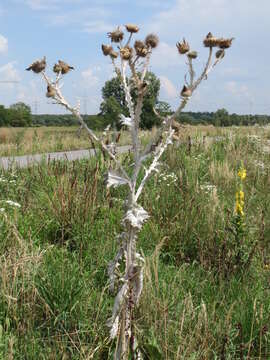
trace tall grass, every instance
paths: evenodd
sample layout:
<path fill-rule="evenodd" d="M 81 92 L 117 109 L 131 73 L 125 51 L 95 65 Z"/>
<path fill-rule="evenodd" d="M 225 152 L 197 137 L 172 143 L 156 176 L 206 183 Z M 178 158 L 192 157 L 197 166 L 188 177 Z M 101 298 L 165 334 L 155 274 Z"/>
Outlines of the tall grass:
<path fill-rule="evenodd" d="M 86 149 L 92 146 L 89 140 L 89 138 L 85 132 L 81 133 L 80 137 L 77 136 L 78 128 L 79 127 L 71 126 L 69 127 L 49 127 L 27 128 L 1 128 L 0 135 L 0 156 L 14 156 L 32 154 L 64 151 L 69 150 L 73 150 Z M 130 143 L 130 140 L 127 133 L 123 131 L 123 134 L 120 138 L 119 145 L 124 145 Z"/>
<path fill-rule="evenodd" d="M 209 144 L 194 139 L 190 152 L 186 144 L 172 148 L 162 160 L 162 177 L 151 178 L 142 197 L 143 207 L 152 215 L 139 236 L 138 247 L 143 249 L 145 257 L 145 289 L 137 315 L 138 338 L 146 359 L 267 359 L 270 355 L 270 337 L 269 322 L 270 296 L 269 279 L 270 273 L 269 242 L 270 234 L 269 199 L 269 178 L 270 156 L 264 149 L 268 140 L 262 137 L 254 143 L 254 138 L 240 132 L 234 136 L 226 136 Z M 106 325 L 107 314 L 114 301 L 108 292 L 107 266 L 116 251 L 115 236 L 120 230 L 119 219 L 122 215 L 121 199 L 125 199 L 125 189 L 104 189 L 105 163 L 103 158 L 71 163 L 55 162 L 9 173 L 2 173 L 0 182 L 1 206 L 6 210 L 0 212 L 0 265 L 1 269 L 0 298 L 0 359 L 112 359 L 114 349 Z M 228 271 L 235 245 L 231 228 L 237 187 L 237 170 L 242 160 L 247 170 L 245 185 L 245 216 L 246 228 L 245 249 L 255 248 L 249 267 L 243 273 L 238 263 L 233 263 L 237 271 Z M 7 204 L 2 200 L 12 200 L 20 204 L 21 208 Z"/>

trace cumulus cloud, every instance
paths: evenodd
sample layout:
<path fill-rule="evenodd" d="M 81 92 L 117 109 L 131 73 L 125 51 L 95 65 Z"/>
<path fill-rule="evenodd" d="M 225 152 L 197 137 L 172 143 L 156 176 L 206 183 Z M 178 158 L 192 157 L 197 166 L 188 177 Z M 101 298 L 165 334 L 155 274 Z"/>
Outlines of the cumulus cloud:
<path fill-rule="evenodd" d="M 247 85 L 246 84 L 242 84 L 235 81 L 227 81 L 225 84 L 225 88 L 227 92 L 234 96 L 250 98 L 251 97 L 249 89 Z"/>
<path fill-rule="evenodd" d="M 54 10 L 58 9 L 61 5 L 66 4 L 77 4 L 81 2 L 81 0 L 22 0 L 23 3 L 29 7 L 34 10 Z"/>
<path fill-rule="evenodd" d="M 10 62 L 0 67 L 0 75 L 1 81 L 20 81 L 20 76 L 16 68 L 15 67 L 16 62 Z"/>
<path fill-rule="evenodd" d="M 175 99 L 177 97 L 178 93 L 176 88 L 172 82 L 165 76 L 160 76 L 159 79 L 160 77 L 161 86 L 161 90 L 163 90 L 169 99 L 170 98 Z"/>
<path fill-rule="evenodd" d="M 83 25 L 83 30 L 88 33 L 92 34 L 97 33 L 105 33 L 109 31 L 113 28 L 113 26 L 103 20 L 96 20 L 92 21 L 86 21 Z"/>
<path fill-rule="evenodd" d="M 0 33 L 0 55 L 2 52 L 2 54 L 7 52 L 8 50 L 8 39 L 2 35 Z"/>
<path fill-rule="evenodd" d="M 100 71 L 100 68 L 98 67 L 94 68 L 90 67 L 85 70 L 81 72 L 81 76 L 86 86 L 86 83 L 88 87 L 92 87 L 96 86 L 99 82 L 99 78 L 95 73 L 98 71 Z"/>
<path fill-rule="evenodd" d="M 151 64 L 153 67 L 160 68 L 167 68 L 168 66 L 172 67 L 176 66 L 179 67 L 183 65 L 183 60 L 182 62 L 178 53 L 175 45 L 171 45 L 165 42 L 160 42 L 159 46 L 153 52 L 151 60 Z"/>

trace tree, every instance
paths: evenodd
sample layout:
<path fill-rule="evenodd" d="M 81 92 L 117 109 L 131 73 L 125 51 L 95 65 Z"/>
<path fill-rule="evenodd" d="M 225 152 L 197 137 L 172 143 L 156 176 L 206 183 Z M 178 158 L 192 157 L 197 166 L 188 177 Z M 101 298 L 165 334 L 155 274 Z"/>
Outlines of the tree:
<path fill-rule="evenodd" d="M 223 108 L 223 109 L 218 109 L 214 115 L 214 125 L 217 126 L 229 126 L 229 114 L 227 110 Z"/>
<path fill-rule="evenodd" d="M 119 75 L 106 82 L 102 90 L 102 95 L 103 101 L 100 106 L 100 113 L 106 117 L 112 125 L 120 127 L 119 118 L 120 113 L 126 116 L 129 116 L 129 114 L 125 99 L 125 94 Z M 140 125 L 142 128 L 146 128 L 150 129 L 155 125 L 159 125 L 160 123 L 159 118 L 155 114 L 153 110 L 153 106 L 154 108 L 158 102 L 158 98 L 160 87 L 160 81 L 153 72 L 147 72 L 145 77 L 145 81 L 148 85 L 147 88 L 147 92 L 144 98 L 141 118 Z M 132 87 L 131 95 L 134 102 L 136 103 L 137 95 L 135 87 Z"/>
<path fill-rule="evenodd" d="M 167 116 L 172 114 L 173 112 L 171 108 L 170 104 L 165 101 L 158 101 L 155 107 L 156 111 L 160 114 L 159 115 L 163 116 Z"/>
<path fill-rule="evenodd" d="M 7 126 L 8 124 L 8 112 L 3 105 L 0 105 L 0 127 L 3 126 Z"/>
<path fill-rule="evenodd" d="M 8 122 L 10 126 L 19 127 L 30 126 L 32 121 L 31 114 L 31 110 L 30 106 L 27 105 L 22 102 L 18 102 L 10 106 L 8 110 Z"/>

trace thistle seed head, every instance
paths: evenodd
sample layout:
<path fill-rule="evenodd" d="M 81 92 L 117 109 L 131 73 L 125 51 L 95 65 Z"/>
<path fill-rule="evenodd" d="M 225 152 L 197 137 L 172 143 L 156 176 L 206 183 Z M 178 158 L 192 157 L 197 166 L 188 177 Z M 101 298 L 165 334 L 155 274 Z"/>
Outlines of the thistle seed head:
<path fill-rule="evenodd" d="M 195 51 L 192 51 L 188 52 L 187 56 L 191 59 L 196 59 L 198 55 L 199 54 Z"/>
<path fill-rule="evenodd" d="M 58 64 L 61 68 L 61 74 L 67 74 L 70 70 L 74 70 L 74 67 L 71 66 L 65 62 L 61 60 L 58 60 Z"/>
<path fill-rule="evenodd" d="M 58 74 L 62 71 L 62 70 L 61 66 L 57 63 L 56 63 L 53 68 L 53 71 Z"/>
<path fill-rule="evenodd" d="M 49 98 L 54 97 L 56 93 L 55 89 L 50 85 L 47 86 L 47 91 L 46 96 Z"/>
<path fill-rule="evenodd" d="M 112 59 L 116 59 L 118 57 L 118 53 L 116 51 L 112 51 L 110 52 L 110 56 Z"/>
<path fill-rule="evenodd" d="M 224 49 L 221 49 L 217 51 L 215 55 L 217 59 L 221 59 L 225 56 L 225 52 Z"/>
<path fill-rule="evenodd" d="M 186 98 L 190 97 L 192 94 L 191 88 L 190 90 L 186 85 L 184 85 L 181 92 L 181 97 Z"/>
<path fill-rule="evenodd" d="M 119 25 L 114 31 L 110 32 L 107 34 L 108 36 L 111 40 L 111 42 L 113 42 L 118 43 L 122 41 L 124 37 L 124 33 L 123 32 L 120 28 Z"/>
<path fill-rule="evenodd" d="M 105 56 L 111 55 L 110 54 L 113 50 L 112 46 L 108 45 L 106 45 L 102 44 L 102 51 L 104 55 Z"/>
<path fill-rule="evenodd" d="M 205 47 L 214 47 L 218 46 L 219 39 L 217 39 L 217 38 L 213 36 L 211 32 L 209 32 L 203 41 Z"/>
<path fill-rule="evenodd" d="M 137 33 L 139 31 L 139 27 L 137 25 L 133 24 L 126 24 L 125 26 L 127 31 L 131 33 Z"/>
<path fill-rule="evenodd" d="M 122 59 L 125 60 L 129 60 L 131 58 L 133 50 L 131 47 L 127 46 L 122 48 L 121 47 L 120 54 Z"/>
<path fill-rule="evenodd" d="M 134 44 L 134 46 L 136 53 L 137 56 L 144 57 L 147 55 L 148 51 L 148 49 L 146 45 L 143 41 L 137 40 L 136 40 Z"/>
<path fill-rule="evenodd" d="M 235 39 L 233 38 L 228 39 L 220 38 L 222 39 L 218 39 L 218 45 L 220 49 L 226 49 L 230 47 L 231 47 L 232 43 L 232 41 Z"/>
<path fill-rule="evenodd" d="M 46 58 L 44 55 L 43 59 L 39 60 L 38 60 L 34 62 L 27 68 L 25 69 L 28 71 L 32 70 L 35 73 L 39 73 L 43 71 L 44 69 L 45 71 L 46 65 Z"/>
<path fill-rule="evenodd" d="M 186 39 L 185 41 L 184 37 L 182 42 L 179 42 L 176 44 L 178 51 L 181 55 L 186 53 L 189 52 L 190 48 L 190 47 L 188 43 L 187 41 L 186 43 Z"/>
<path fill-rule="evenodd" d="M 155 48 L 157 47 L 159 43 L 159 39 L 157 35 L 153 34 L 150 34 L 146 36 L 145 41 L 146 46 L 151 48 Z"/>

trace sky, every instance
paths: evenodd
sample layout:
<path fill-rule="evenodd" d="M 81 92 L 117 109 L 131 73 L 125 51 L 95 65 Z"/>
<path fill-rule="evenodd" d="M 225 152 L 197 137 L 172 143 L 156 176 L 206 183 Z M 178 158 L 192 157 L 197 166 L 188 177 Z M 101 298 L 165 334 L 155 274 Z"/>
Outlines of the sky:
<path fill-rule="evenodd" d="M 141 27 L 136 39 L 144 39 L 148 33 L 155 33 L 159 36 L 160 44 L 153 52 L 150 69 L 161 79 L 160 100 L 168 101 L 174 110 L 180 102 L 180 94 L 187 68 L 184 57 L 178 54 L 175 44 L 184 38 L 188 41 L 192 49 L 198 51 L 199 57 L 195 61 L 195 71 L 198 76 L 206 61 L 208 51 L 202 44 L 203 39 L 209 31 L 219 37 L 235 37 L 233 44 L 222 61 L 194 93 L 186 109 L 188 111 L 215 111 L 221 108 L 227 109 L 230 113 L 249 114 L 270 114 L 270 73 L 269 69 L 270 47 L 270 0 L 137 0 L 133 1 L 113 0 L 0 0 L 0 102 L 6 106 L 21 101 L 31 106 L 33 113 L 60 113 L 65 111 L 45 97 L 46 87 L 40 76 L 24 70 L 28 65 L 46 55 L 49 70 L 58 59 L 66 61 L 75 67 L 75 71 L 65 76 L 62 91 L 70 103 L 75 104 L 80 100 L 82 112 L 90 114 L 98 113 L 101 100 L 101 90 L 105 82 L 114 76 L 110 60 L 102 55 L 101 44 L 109 43 L 107 33 L 119 25 L 123 27 L 128 23 L 134 23 Z M 18 81 L 15 83 L 6 83 L 1 81 Z"/>

